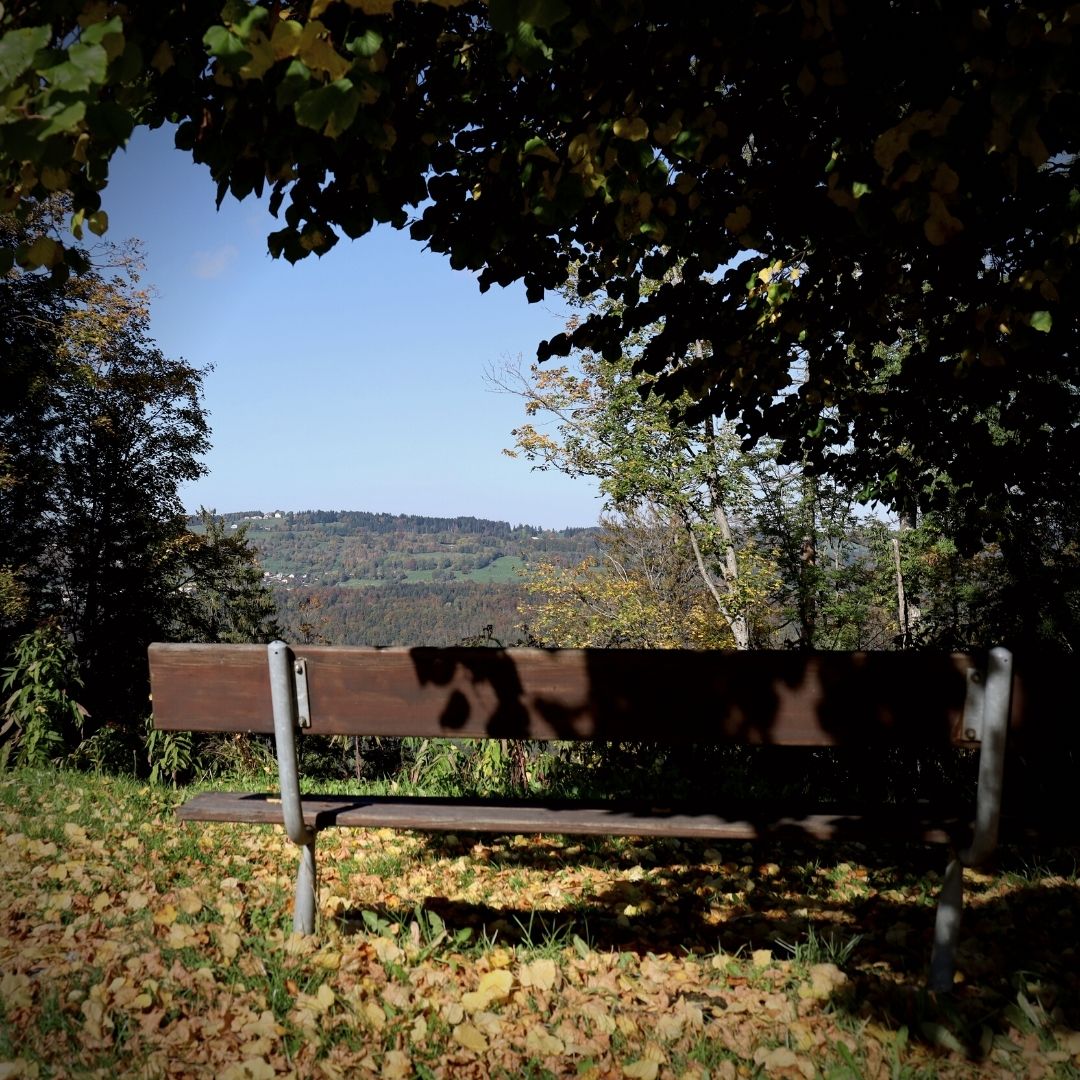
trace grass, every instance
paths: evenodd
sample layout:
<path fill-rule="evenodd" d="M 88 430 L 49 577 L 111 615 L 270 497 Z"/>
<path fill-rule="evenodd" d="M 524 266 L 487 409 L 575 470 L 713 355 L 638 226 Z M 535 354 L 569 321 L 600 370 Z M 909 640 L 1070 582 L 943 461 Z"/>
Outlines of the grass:
<path fill-rule="evenodd" d="M 790 943 L 779 939 L 775 942 L 790 955 L 795 964 L 805 967 L 826 963 L 830 963 L 838 967 L 844 967 L 848 963 L 862 938 L 862 934 L 846 935 L 829 932 L 820 934 L 809 924 L 804 938 Z"/>
<path fill-rule="evenodd" d="M 296 851 L 277 828 L 177 825 L 172 810 L 185 794 L 128 780 L 76 774 L 22 771 L 0 775 L 0 1076 L 164 1076 L 169 1069 L 192 1075 L 443 1076 L 454 1074 L 523 1076 L 646 1075 L 705 1078 L 789 1074 L 828 1077 L 980 1077 L 989 1071 L 1080 1078 L 1080 982 L 1074 948 L 1080 904 L 1073 851 L 1004 853 L 1002 873 L 972 873 L 960 965 L 965 978 L 950 1001 L 936 1001 L 921 988 L 933 912 L 922 897 L 935 894 L 942 855 L 886 846 L 872 858 L 865 849 L 511 838 L 329 830 L 320 836 L 320 936 L 292 937 L 289 916 Z"/>

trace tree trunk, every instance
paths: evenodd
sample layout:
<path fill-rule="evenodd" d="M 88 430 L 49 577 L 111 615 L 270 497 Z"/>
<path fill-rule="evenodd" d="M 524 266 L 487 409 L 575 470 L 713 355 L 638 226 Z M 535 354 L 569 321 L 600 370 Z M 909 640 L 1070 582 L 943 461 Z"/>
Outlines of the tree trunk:
<path fill-rule="evenodd" d="M 722 573 L 726 596 L 721 596 L 714 576 L 706 565 L 689 520 L 685 522 L 700 573 L 730 629 L 737 649 L 743 651 L 750 649 L 750 625 L 745 613 L 734 611 L 729 600 L 737 585 L 740 575 L 736 547 L 719 480 L 715 449 L 715 429 L 712 417 L 707 417 L 704 424 L 705 441 L 714 464 L 710 469 L 707 482 L 711 515 L 721 537 L 723 549 Z"/>
<path fill-rule="evenodd" d="M 801 628 L 800 643 L 804 649 L 815 648 L 817 604 L 815 574 L 817 563 L 817 540 L 816 531 L 817 509 L 817 486 L 815 478 L 804 475 L 802 476 L 803 492 L 803 538 L 800 551 L 800 570 L 798 586 L 798 614 Z"/>
<path fill-rule="evenodd" d="M 910 629 L 905 587 L 900 550 L 900 540 L 898 536 L 892 539 L 896 581 L 898 621 L 900 633 L 899 640 L 901 648 L 906 648 L 910 643 Z"/>

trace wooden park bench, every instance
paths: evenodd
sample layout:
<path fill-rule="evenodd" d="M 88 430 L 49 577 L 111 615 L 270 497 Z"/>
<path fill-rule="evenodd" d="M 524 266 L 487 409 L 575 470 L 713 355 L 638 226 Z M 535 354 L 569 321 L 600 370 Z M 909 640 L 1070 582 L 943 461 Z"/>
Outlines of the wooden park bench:
<path fill-rule="evenodd" d="M 719 839 L 901 840 L 952 847 L 936 914 L 930 986 L 943 991 L 953 984 L 955 948 L 963 900 L 962 869 L 985 860 L 997 842 L 1007 730 L 1024 717 L 1024 685 L 1015 680 L 1011 653 L 998 648 L 983 656 L 916 653 L 699 652 L 695 651 L 373 648 L 272 645 L 153 644 L 149 649 L 155 727 L 167 731 L 254 732 L 276 735 L 280 793 L 199 793 L 178 810 L 183 821 L 281 824 L 301 850 L 294 914 L 295 931 L 313 933 L 316 913 L 316 836 L 334 826 L 525 834 L 584 834 Z M 895 744 L 928 751 L 951 747 L 979 748 L 978 789 L 974 807 L 895 805 L 870 808 L 732 805 L 722 791 L 705 792 L 691 805 L 671 805 L 662 791 L 649 803 L 602 803 L 566 800 L 301 795 L 296 735 L 612 741 L 663 744 L 739 743 L 753 745 L 884 748 Z"/>

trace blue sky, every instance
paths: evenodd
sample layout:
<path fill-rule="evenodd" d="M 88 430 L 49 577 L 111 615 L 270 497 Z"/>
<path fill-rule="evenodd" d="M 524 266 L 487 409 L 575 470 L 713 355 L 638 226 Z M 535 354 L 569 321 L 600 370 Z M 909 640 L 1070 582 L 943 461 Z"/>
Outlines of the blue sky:
<path fill-rule="evenodd" d="M 530 306 L 520 286 L 481 294 L 472 275 L 451 271 L 448 262 L 400 233 L 382 228 L 354 243 L 344 238 L 328 255 L 292 266 L 266 254 L 265 234 L 278 226 L 263 205 L 251 198 L 239 204 L 230 196 L 217 212 L 210 175 L 173 147 L 170 131 L 137 132 L 127 151 L 114 160 L 103 203 L 110 219 L 109 240 L 142 239 L 148 268 L 143 282 L 153 286 L 152 334 L 165 353 L 214 370 L 205 381 L 205 401 L 214 435 L 208 476 L 182 490 L 186 505 L 227 512 L 248 509 L 353 509 L 443 516 L 468 515 L 555 527 L 594 524 L 601 509 L 593 482 L 532 470 L 528 463 L 501 455 L 524 416 L 519 399 L 489 390 L 484 372 L 511 357 L 531 359 L 538 341 L 563 329 L 563 310 L 558 296 Z"/>

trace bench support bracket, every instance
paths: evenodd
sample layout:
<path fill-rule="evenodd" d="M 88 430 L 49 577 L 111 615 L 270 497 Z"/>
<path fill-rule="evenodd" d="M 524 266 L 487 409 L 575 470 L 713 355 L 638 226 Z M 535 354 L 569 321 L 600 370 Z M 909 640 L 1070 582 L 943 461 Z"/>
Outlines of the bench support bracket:
<path fill-rule="evenodd" d="M 283 641 L 274 641 L 268 645 L 268 659 L 276 746 L 284 826 L 290 839 L 302 849 L 297 879 L 293 926 L 294 932 L 308 934 L 314 933 L 316 912 L 317 878 L 315 851 L 316 831 L 304 822 L 300 793 L 296 735 L 301 719 L 298 701 L 302 701 L 306 714 L 307 700 L 306 670 L 294 658 L 288 646 Z"/>
<path fill-rule="evenodd" d="M 982 695 L 978 783 L 974 829 L 971 845 L 960 852 L 954 851 L 948 865 L 937 907 L 929 986 L 932 991 L 947 992 L 953 987 L 955 972 L 955 950 L 959 932 L 963 903 L 963 867 L 977 865 L 986 859 L 996 847 L 999 829 L 1005 758 L 1005 746 L 1011 710 L 1013 663 L 1011 652 L 1001 647 L 990 650 Z"/>

